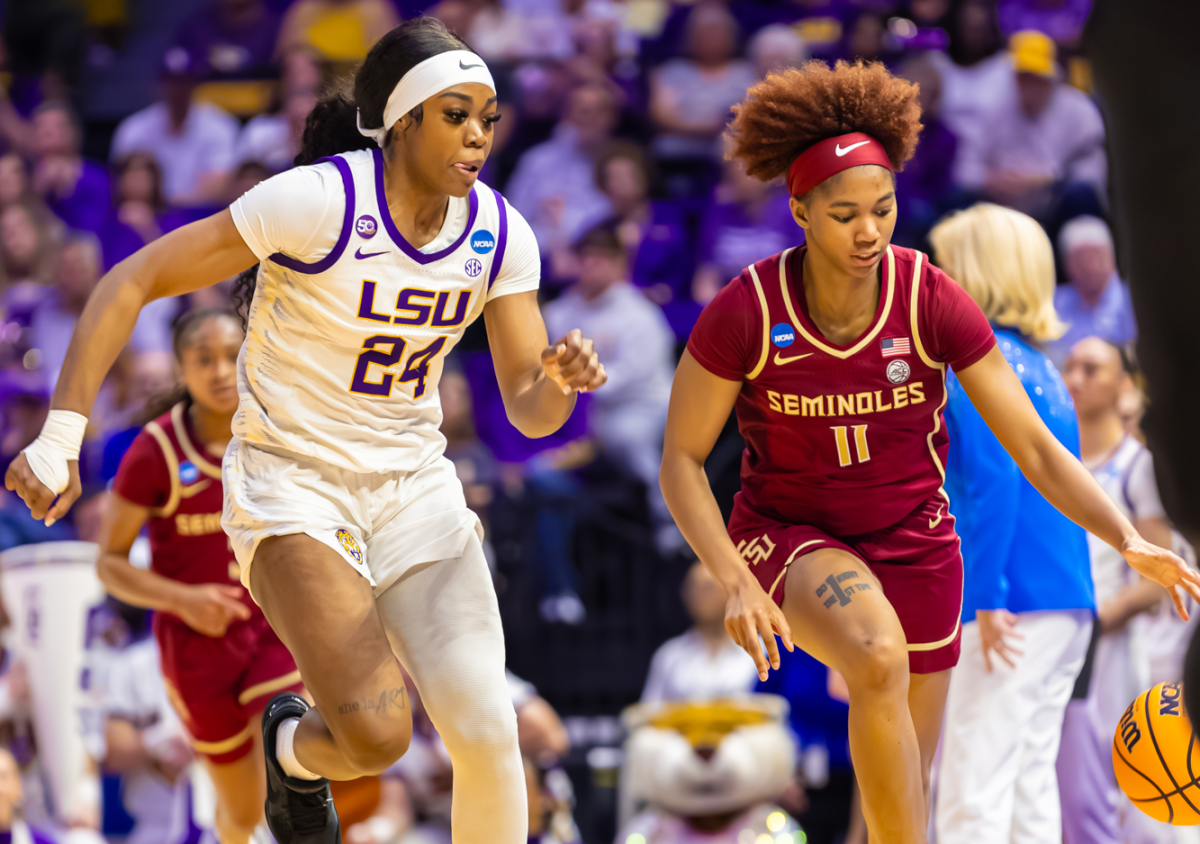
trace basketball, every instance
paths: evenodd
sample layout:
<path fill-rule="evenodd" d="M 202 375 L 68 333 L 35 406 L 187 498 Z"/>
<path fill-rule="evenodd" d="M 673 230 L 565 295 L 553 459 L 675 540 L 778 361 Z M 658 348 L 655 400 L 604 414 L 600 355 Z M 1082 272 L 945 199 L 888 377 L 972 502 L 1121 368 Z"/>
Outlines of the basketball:
<path fill-rule="evenodd" d="M 1141 694 L 1124 712 L 1117 726 L 1113 746 L 1113 762 L 1118 784 L 1134 805 L 1155 820 L 1176 825 L 1200 825 L 1200 752 L 1187 715 L 1183 707 L 1182 687 L 1181 683 L 1161 683 Z"/>

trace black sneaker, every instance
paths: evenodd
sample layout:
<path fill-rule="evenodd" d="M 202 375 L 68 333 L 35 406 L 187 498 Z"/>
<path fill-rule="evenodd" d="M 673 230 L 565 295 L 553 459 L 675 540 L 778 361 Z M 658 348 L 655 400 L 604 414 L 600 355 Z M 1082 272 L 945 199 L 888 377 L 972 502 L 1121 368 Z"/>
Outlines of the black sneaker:
<path fill-rule="evenodd" d="M 302 716 L 309 708 L 306 701 L 295 693 L 285 692 L 273 697 L 263 712 L 262 725 L 267 778 L 267 797 L 265 805 L 265 814 L 268 826 L 278 844 L 341 844 L 340 825 L 334 806 L 328 779 L 306 780 L 289 776 L 284 773 L 275 755 L 276 735 L 279 725 L 288 718 Z"/>

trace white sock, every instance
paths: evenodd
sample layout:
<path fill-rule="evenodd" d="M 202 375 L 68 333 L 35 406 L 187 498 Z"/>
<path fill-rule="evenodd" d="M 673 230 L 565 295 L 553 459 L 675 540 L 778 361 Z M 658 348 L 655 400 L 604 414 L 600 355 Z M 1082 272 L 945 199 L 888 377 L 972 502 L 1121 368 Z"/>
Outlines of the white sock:
<path fill-rule="evenodd" d="M 321 779 L 320 775 L 311 772 L 302 766 L 297 759 L 294 750 L 294 736 L 300 721 L 298 717 L 285 719 L 277 728 L 275 753 L 277 761 L 285 774 L 298 779 L 315 780 Z"/>

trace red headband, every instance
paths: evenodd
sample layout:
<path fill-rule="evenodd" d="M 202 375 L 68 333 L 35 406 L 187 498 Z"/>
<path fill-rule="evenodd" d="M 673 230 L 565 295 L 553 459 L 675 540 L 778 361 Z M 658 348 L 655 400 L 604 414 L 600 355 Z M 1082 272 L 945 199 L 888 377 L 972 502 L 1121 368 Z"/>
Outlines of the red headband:
<path fill-rule="evenodd" d="M 797 157 L 788 170 L 787 183 L 790 195 L 797 197 L 802 196 L 835 174 L 851 167 L 866 164 L 880 165 L 894 172 L 890 161 L 883 147 L 878 141 L 863 133 L 849 133 L 824 140 L 807 149 Z"/>

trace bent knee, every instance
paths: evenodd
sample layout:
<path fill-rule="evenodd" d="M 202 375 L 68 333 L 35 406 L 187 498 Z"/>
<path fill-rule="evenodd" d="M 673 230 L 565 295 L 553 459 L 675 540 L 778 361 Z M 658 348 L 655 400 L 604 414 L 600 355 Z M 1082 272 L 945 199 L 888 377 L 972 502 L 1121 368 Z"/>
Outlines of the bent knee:
<path fill-rule="evenodd" d="M 852 693 L 856 689 L 868 692 L 877 692 L 903 690 L 907 687 L 909 675 L 909 662 L 906 642 L 902 636 L 885 633 L 862 633 L 855 641 L 840 669 Z"/>
<path fill-rule="evenodd" d="M 373 725 L 347 732 L 337 744 L 347 762 L 363 776 L 370 776 L 382 774 L 406 752 L 409 746 L 412 731 L 411 722 L 404 724 L 386 722 L 382 725 Z"/>
<path fill-rule="evenodd" d="M 461 708 L 456 717 L 439 732 L 448 750 L 452 753 L 460 751 L 485 754 L 500 753 L 518 746 L 517 718 L 510 699 L 502 699 L 491 704 L 480 702 Z"/>

